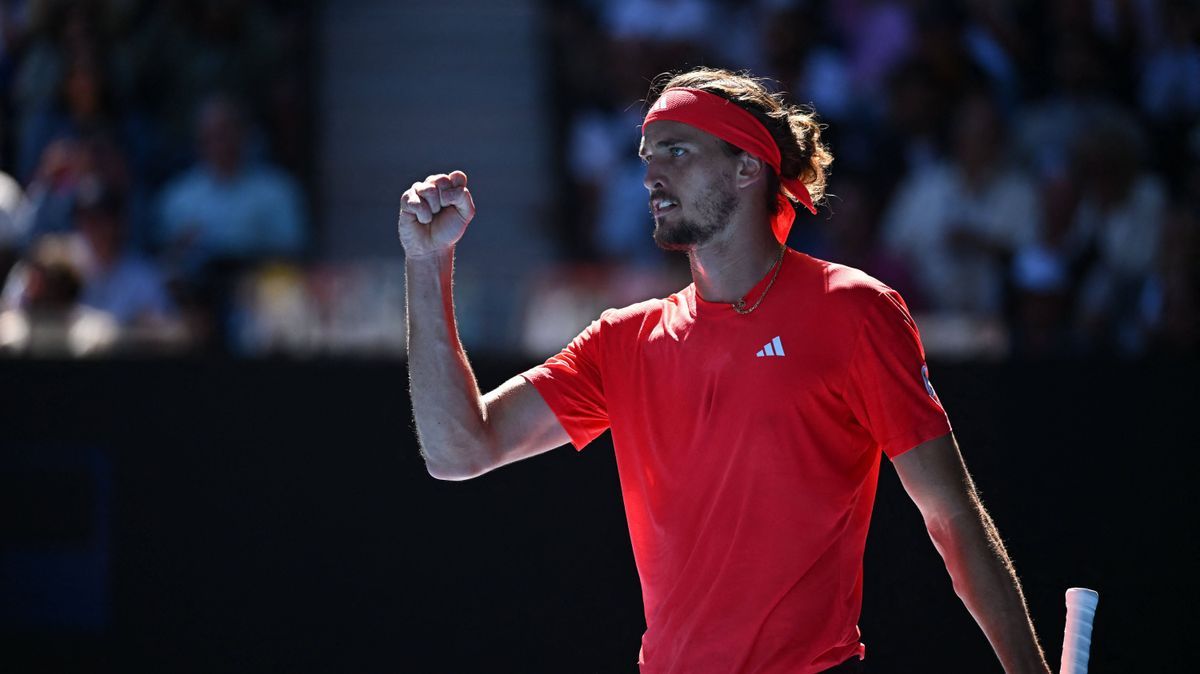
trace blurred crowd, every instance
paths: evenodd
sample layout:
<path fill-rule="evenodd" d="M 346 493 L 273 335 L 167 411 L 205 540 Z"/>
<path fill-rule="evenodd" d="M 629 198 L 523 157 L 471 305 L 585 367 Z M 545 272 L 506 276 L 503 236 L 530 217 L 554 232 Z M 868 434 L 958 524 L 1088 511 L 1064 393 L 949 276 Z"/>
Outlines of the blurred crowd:
<path fill-rule="evenodd" d="M 559 165 L 558 206 L 570 216 L 548 224 L 567 261 L 532 282 L 522 343 L 539 356 L 558 348 L 601 309 L 672 291 L 688 281 L 685 260 L 656 250 L 636 150 L 644 101 L 654 75 L 699 64 L 751 70 L 818 111 L 835 158 L 828 197 L 818 217 L 800 216 L 790 244 L 812 255 L 862 268 L 901 291 L 914 311 L 931 354 L 968 357 L 1195 354 L 1200 338 L 1200 6 L 1195 0 L 837 0 L 544 0 L 548 70 L 519 76 L 550 79 Z M 0 0 L 0 354 L 41 354 L 316 351 L 332 341 L 395 352 L 403 349 L 402 279 L 396 265 L 329 267 L 313 245 L 312 4 L 265 0 Z"/>
<path fill-rule="evenodd" d="M 0 0 L 0 319 L 0 352 L 23 354 L 69 355 L 226 350 L 237 317 L 230 304 L 246 268 L 261 268 L 265 260 L 295 260 L 309 253 L 310 229 L 307 183 L 310 171 L 307 3 L 235 0 Z"/>
<path fill-rule="evenodd" d="M 1193 0 L 840 0 L 834 3 L 799 0 L 565 0 L 551 4 L 555 98 L 559 107 L 562 192 L 570 202 L 574 226 L 557 232 L 562 246 L 583 274 L 548 285 L 560 300 L 574 283 L 579 297 L 605 303 L 604 284 L 632 273 L 679 277 L 678 261 L 655 250 L 636 148 L 644 102 L 654 74 L 699 65 L 744 69 L 769 78 L 796 103 L 810 103 L 827 126 L 824 137 L 834 154 L 828 200 L 817 218 L 801 216 L 789 244 L 814 256 L 859 267 L 899 290 L 913 309 L 930 351 L 944 356 L 1049 358 L 1095 355 L 1195 354 L 1200 341 L 1200 5 Z"/>

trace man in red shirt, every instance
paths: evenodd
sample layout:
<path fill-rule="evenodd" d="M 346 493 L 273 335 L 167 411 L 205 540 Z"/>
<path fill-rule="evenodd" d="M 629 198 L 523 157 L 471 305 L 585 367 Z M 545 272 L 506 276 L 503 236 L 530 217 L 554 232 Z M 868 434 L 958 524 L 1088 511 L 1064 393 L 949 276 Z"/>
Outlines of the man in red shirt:
<path fill-rule="evenodd" d="M 856 624 L 862 599 L 862 558 L 882 454 L 890 459 L 922 514 L 961 599 L 983 630 L 1007 672 L 1049 673 L 1009 559 L 975 491 L 929 377 L 917 328 L 898 293 L 858 270 L 812 258 L 785 246 L 797 202 L 810 210 L 823 195 L 828 154 L 812 116 L 768 93 L 757 80 L 725 71 L 702 69 L 676 76 L 661 89 L 644 121 L 641 151 L 659 246 L 688 253 L 694 283 L 669 297 L 605 312 L 559 354 L 482 396 L 456 334 L 451 291 L 453 250 L 475 212 L 463 172 L 432 176 L 405 192 L 398 229 L 406 252 L 411 390 L 417 427 L 428 470 L 440 479 L 465 479 L 570 442 L 579 450 L 606 430 L 611 430 L 647 621 L 639 663 L 643 674 L 856 672 L 865 653 Z"/>

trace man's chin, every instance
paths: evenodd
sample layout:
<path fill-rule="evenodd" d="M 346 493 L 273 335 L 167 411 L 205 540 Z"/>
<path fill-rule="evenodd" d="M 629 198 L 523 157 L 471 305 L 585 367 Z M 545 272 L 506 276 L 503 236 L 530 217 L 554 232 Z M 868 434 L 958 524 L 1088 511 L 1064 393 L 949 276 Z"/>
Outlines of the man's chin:
<path fill-rule="evenodd" d="M 654 225 L 654 244 L 665 251 L 685 251 L 695 245 L 695 243 L 690 242 L 690 236 L 686 236 L 685 231 L 679 231 L 679 227 L 673 227 L 657 222 Z"/>
<path fill-rule="evenodd" d="M 656 220 L 653 236 L 656 245 L 661 249 L 668 251 L 687 251 L 702 242 L 699 233 L 693 228 L 683 225 L 668 225 Z"/>

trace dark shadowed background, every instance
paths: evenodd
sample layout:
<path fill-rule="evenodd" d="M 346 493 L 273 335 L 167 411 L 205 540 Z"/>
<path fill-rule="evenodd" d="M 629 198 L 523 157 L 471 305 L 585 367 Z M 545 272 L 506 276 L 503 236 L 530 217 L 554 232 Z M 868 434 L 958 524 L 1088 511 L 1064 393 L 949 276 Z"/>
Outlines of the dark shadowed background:
<path fill-rule="evenodd" d="M 270 0 L 0 0 L 0 671 L 633 672 L 644 618 L 608 435 L 579 453 L 565 448 L 463 484 L 427 477 L 413 435 L 404 352 L 403 255 L 393 229 L 400 192 L 429 173 L 465 169 L 480 212 L 458 249 L 457 296 L 461 333 L 485 389 L 553 354 L 604 308 L 671 292 L 687 282 L 686 264 L 654 249 L 636 149 L 642 101 L 656 73 L 698 65 L 750 68 L 820 114 L 835 160 L 828 199 L 817 217 L 801 216 L 789 242 L 795 249 L 862 268 L 904 293 L 923 335 L 932 375 L 969 465 L 1015 561 L 1050 662 L 1058 664 L 1066 587 L 1084 585 L 1100 591 L 1091 672 L 1187 672 L 1197 590 L 1195 413 L 1200 365 L 1200 8 L 1181 0 L 844 0 L 613 0 L 289 3 Z M 988 645 L 957 598 L 915 509 L 885 466 L 868 544 L 862 628 L 871 672 L 1000 672 Z"/>

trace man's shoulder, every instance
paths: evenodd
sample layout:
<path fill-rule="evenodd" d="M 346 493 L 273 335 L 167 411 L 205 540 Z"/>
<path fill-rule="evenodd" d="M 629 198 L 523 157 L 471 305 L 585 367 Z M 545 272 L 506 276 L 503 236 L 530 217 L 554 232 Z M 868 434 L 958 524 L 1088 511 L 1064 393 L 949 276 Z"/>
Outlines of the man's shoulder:
<path fill-rule="evenodd" d="M 819 282 L 817 286 L 822 297 L 828 300 L 838 302 L 858 302 L 869 301 L 883 294 L 895 292 L 891 287 L 861 269 L 799 253 L 804 264 L 815 275 Z"/>
<path fill-rule="evenodd" d="M 602 312 L 599 320 L 607 326 L 615 326 L 644 323 L 645 321 L 659 318 L 664 312 L 686 307 L 685 289 L 664 298 L 652 298 L 617 308 L 609 308 Z"/>
<path fill-rule="evenodd" d="M 641 339 L 655 330 L 659 325 L 670 324 L 673 330 L 681 330 L 694 321 L 694 285 L 689 286 L 666 297 L 648 299 L 617 308 L 611 308 L 604 310 L 587 331 L 594 334 L 600 332 L 606 333 L 609 340 L 614 339 L 618 342 Z"/>
<path fill-rule="evenodd" d="M 816 314 L 820 316 L 819 327 L 820 331 L 834 341 L 854 344 L 867 326 L 875 326 L 875 330 L 889 334 L 900 322 L 915 326 L 905 300 L 898 292 L 882 281 L 860 269 L 842 264 L 819 260 L 823 282 L 823 291 L 818 302 L 814 306 Z"/>

